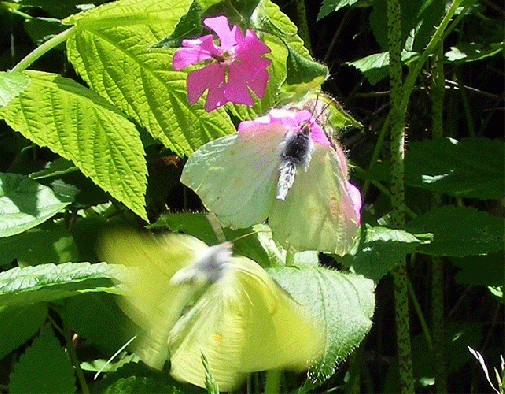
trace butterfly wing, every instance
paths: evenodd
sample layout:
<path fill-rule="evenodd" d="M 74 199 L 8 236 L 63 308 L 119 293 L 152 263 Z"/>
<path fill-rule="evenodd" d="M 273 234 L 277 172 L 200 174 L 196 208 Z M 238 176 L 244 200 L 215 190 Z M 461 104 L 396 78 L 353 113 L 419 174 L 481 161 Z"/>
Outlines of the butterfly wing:
<path fill-rule="evenodd" d="M 109 263 L 121 264 L 131 268 L 121 280 L 124 290 L 124 297 L 119 298 L 119 304 L 126 314 L 141 327 L 144 331 L 135 345 L 135 351 L 147 365 L 161 369 L 168 356 L 167 342 L 169 332 L 179 317 L 183 308 L 193 296 L 195 289 L 186 285 L 174 286 L 170 285 L 170 280 L 175 273 L 192 262 L 197 254 L 208 248 L 206 244 L 191 236 L 180 234 L 173 234 L 157 237 L 142 234 L 132 231 L 113 231 L 104 235 L 99 244 L 98 252 L 99 256 Z"/>
<path fill-rule="evenodd" d="M 267 217 L 274 197 L 278 171 L 280 163 L 279 146 L 283 139 L 286 129 L 278 123 L 266 126 L 257 126 L 251 127 L 244 131 L 220 138 L 204 145 L 189 158 L 181 176 L 181 182 L 194 190 L 199 196 L 207 209 L 215 213 L 222 224 L 234 228 L 243 228 L 263 222 Z"/>
<path fill-rule="evenodd" d="M 273 235 L 284 247 L 299 250 L 316 250 L 343 255 L 348 251 L 359 226 L 358 214 L 354 208 L 352 199 L 347 188 L 347 172 L 343 158 L 343 154 L 339 155 L 329 146 L 316 144 L 309 164 L 306 170 L 301 169 L 297 171 L 294 182 L 284 201 L 275 201 L 269 217 L 269 224 L 273 231 Z"/>
<path fill-rule="evenodd" d="M 171 333 L 170 344 L 172 375 L 179 380 L 187 381 L 205 388 L 205 373 L 201 359 L 202 353 L 206 356 L 212 375 L 222 391 L 229 391 L 238 386 L 249 372 L 279 368 L 304 369 L 319 357 L 323 347 L 321 333 L 302 312 L 301 307 L 284 292 L 258 264 L 246 258 L 233 258 L 233 265 L 218 282 L 211 286 L 187 315 L 178 322 Z"/>

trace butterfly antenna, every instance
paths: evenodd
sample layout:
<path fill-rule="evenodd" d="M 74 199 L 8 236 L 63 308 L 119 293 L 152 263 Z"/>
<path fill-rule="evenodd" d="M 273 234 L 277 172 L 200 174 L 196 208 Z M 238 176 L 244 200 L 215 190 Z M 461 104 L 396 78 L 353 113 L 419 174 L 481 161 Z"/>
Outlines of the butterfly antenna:
<path fill-rule="evenodd" d="M 262 230 L 258 230 L 248 233 L 244 234 L 233 239 L 231 242 L 234 243 L 239 240 L 243 238 L 244 238 L 261 233 L 266 232 L 270 232 L 273 230 L 269 229 L 260 229 Z"/>

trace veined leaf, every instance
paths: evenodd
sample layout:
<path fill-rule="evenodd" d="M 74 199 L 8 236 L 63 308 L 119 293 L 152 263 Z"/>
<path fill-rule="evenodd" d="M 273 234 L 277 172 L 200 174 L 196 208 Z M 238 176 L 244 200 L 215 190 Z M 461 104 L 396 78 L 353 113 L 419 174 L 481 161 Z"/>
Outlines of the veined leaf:
<path fill-rule="evenodd" d="M 12 174 L 0 173 L 0 237 L 6 237 L 21 233 L 43 222 L 64 209 L 71 202 L 63 200 L 56 196 L 52 189 L 49 187 L 38 183 L 27 176 L 16 174 Z"/>
<path fill-rule="evenodd" d="M 318 14 L 317 19 L 318 21 L 328 15 L 332 12 L 337 11 L 342 8 L 349 5 L 352 5 L 358 1 L 359 0 L 323 0 L 323 4 L 322 4 Z"/>
<path fill-rule="evenodd" d="M 322 361 L 309 371 L 310 378 L 305 384 L 306 392 L 324 382 L 334 371 L 337 362 L 342 361 L 353 349 L 357 347 L 373 324 L 371 320 L 375 307 L 374 282 L 360 275 L 346 274 L 325 268 L 291 267 L 269 268 L 268 271 L 273 278 L 298 302 L 310 311 L 313 317 L 320 320 L 322 324 L 326 329 L 326 346 Z"/>
<path fill-rule="evenodd" d="M 233 124 L 222 107 L 208 113 L 203 108 L 203 98 L 190 107 L 187 102 L 186 79 L 188 72 L 200 66 L 188 67 L 181 71 L 172 70 L 172 58 L 175 48 L 153 48 L 157 43 L 171 34 L 181 16 L 185 14 L 191 5 L 191 0 L 172 2 L 164 0 L 122 0 L 103 5 L 66 19 L 64 23 L 77 25 L 77 34 L 67 41 L 67 55 L 77 71 L 93 89 L 147 129 L 151 135 L 158 139 L 178 155 L 189 155 L 200 146 L 209 141 L 235 131 Z"/>
<path fill-rule="evenodd" d="M 34 71 L 25 71 L 30 78 L 30 84 L 24 92 L 11 101 L 6 108 L 0 108 L 0 114 L 12 128 L 39 145 L 47 147 L 61 156 L 73 161 L 76 166 L 99 186 L 147 221 L 143 197 L 146 190 L 146 178 L 147 170 L 144 158 L 144 153 L 140 138 L 134 124 L 127 120 L 120 112 L 99 96 L 73 81 L 58 75 Z"/>
<path fill-rule="evenodd" d="M 503 250 L 504 244 L 504 223 L 502 218 L 492 216 L 485 212 L 469 207 L 458 207 L 447 205 L 436 209 L 432 210 L 414 219 L 407 224 L 407 230 L 414 233 L 433 233 L 433 241 L 429 244 L 419 246 L 418 250 L 423 253 L 433 255 L 456 256 L 472 256 Z"/>
<path fill-rule="evenodd" d="M 113 285 L 110 278 L 117 273 L 120 267 L 109 265 L 105 263 L 94 264 L 86 263 L 65 263 L 60 265 L 50 264 L 43 264 L 33 267 L 13 268 L 0 274 L 0 305 L 24 305 L 44 301 L 50 301 L 75 295 L 84 292 L 112 291 Z"/>
<path fill-rule="evenodd" d="M 72 365 L 65 351 L 56 338 L 49 324 L 42 331 L 39 337 L 36 338 L 33 343 L 20 358 L 18 363 L 14 366 L 10 378 L 10 393 L 16 394 L 21 393 L 33 393 L 38 392 L 71 394 L 76 392 L 75 379 Z"/>
<path fill-rule="evenodd" d="M 25 74 L 21 73 L 9 72 L 11 73 L 4 72 L 0 72 L 0 107 L 5 107 L 9 102 L 23 91 L 29 84 L 29 77 Z"/>
<path fill-rule="evenodd" d="M 358 233 L 359 235 L 350 251 L 343 257 L 336 256 L 337 261 L 342 262 L 345 266 L 352 267 L 355 272 L 373 280 L 378 283 L 379 279 L 392 269 L 400 259 L 404 258 L 406 254 L 414 252 L 420 243 L 420 240 L 413 235 L 403 230 L 395 230 L 383 227 L 364 225 Z"/>
<path fill-rule="evenodd" d="M 0 320 L 2 323 L 0 326 L 0 358 L 2 358 L 18 347 L 23 344 L 34 335 L 44 322 L 47 316 L 47 305 L 43 302 L 24 306 L 0 307 Z"/>

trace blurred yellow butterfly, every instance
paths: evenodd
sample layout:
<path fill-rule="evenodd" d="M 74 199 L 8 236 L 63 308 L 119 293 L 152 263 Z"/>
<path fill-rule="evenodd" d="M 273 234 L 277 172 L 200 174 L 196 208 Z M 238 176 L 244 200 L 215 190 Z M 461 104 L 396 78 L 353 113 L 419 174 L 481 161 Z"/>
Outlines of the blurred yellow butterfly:
<path fill-rule="evenodd" d="M 206 375 L 202 362 L 202 353 L 206 357 L 213 377 L 223 392 L 236 388 L 250 372 L 280 368 L 296 370 L 306 369 L 320 358 L 323 348 L 323 330 L 307 316 L 305 309 L 288 295 L 268 274 L 263 268 L 249 258 L 231 256 L 231 243 L 227 242 L 210 247 L 192 236 L 179 234 L 156 236 L 142 235 L 132 231 L 116 231 L 104 235 L 99 246 L 99 255 L 109 263 L 122 264 L 132 268 L 122 280 L 124 287 L 124 296 L 121 302 L 124 311 L 145 330 L 134 350 L 145 363 L 159 370 L 170 356 L 172 377 L 205 388 Z M 195 296 L 204 292 L 187 313 L 185 309 Z"/>

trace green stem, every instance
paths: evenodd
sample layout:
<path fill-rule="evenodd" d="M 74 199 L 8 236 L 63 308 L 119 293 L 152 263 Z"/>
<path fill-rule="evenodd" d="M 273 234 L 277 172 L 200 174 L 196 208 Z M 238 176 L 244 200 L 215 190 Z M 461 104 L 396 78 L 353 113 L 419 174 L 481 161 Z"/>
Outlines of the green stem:
<path fill-rule="evenodd" d="M 416 80 L 422 67 L 435 48 L 438 42 L 443 41 L 447 35 L 451 32 L 468 10 L 477 0 L 468 0 L 463 9 L 449 27 L 448 25 L 456 10 L 463 0 L 455 0 L 449 8 L 441 23 L 432 37 L 426 49 L 422 54 L 420 58 L 416 60 L 407 77 L 403 86 L 403 94 L 401 107 L 403 112 L 405 112 Z M 370 163 L 369 170 L 375 165 L 383 145 L 382 144 L 386 134 L 390 126 L 392 113 L 390 112 L 385 121 L 379 134 L 378 140 L 375 146 Z M 365 196 L 371 181 L 366 180 L 362 192 Z"/>
<path fill-rule="evenodd" d="M 405 209 L 404 160 L 405 130 L 405 110 L 401 108 L 402 92 L 401 33 L 401 12 L 399 0 L 387 0 L 388 42 L 390 61 L 390 101 L 391 105 L 390 138 L 391 170 L 392 174 L 391 195 L 392 206 L 391 219 L 393 227 L 401 229 L 405 224 Z M 401 394 L 414 393 L 414 387 L 409 316 L 408 283 L 406 259 L 402 258 L 392 271 L 394 282 L 395 314 L 397 337 L 397 344 L 400 386 Z"/>
<path fill-rule="evenodd" d="M 266 374 L 265 391 L 265 393 L 270 393 L 274 394 L 280 392 L 280 380 L 281 370 L 279 369 L 274 369 L 272 370 L 268 370 Z"/>
<path fill-rule="evenodd" d="M 48 40 L 31 52 L 16 65 L 11 71 L 16 72 L 22 72 L 27 68 L 34 62 L 43 55 L 50 50 L 54 48 L 74 35 L 77 27 L 73 26 Z"/>
<path fill-rule="evenodd" d="M 432 351 L 436 385 L 436 393 L 442 394 L 447 392 L 447 375 L 445 365 L 444 311 L 444 282 L 443 261 L 437 256 L 432 257 L 432 284 L 431 288 L 432 308 L 432 328 L 433 346 Z M 443 108 L 445 89 L 445 81 L 443 65 L 444 60 L 443 47 L 443 40 L 437 46 L 434 54 L 432 66 L 432 94 L 430 95 L 432 102 L 432 138 L 443 138 Z M 442 203 L 439 195 L 434 195 L 433 207 L 440 206 Z"/>
<path fill-rule="evenodd" d="M 285 266 L 293 266 L 294 264 L 294 253 L 290 251 L 287 251 L 286 253 Z"/>
<path fill-rule="evenodd" d="M 296 0 L 296 5 L 298 20 L 298 33 L 304 42 L 306 48 L 312 53 L 310 40 L 309 31 L 306 15 L 305 0 Z"/>

